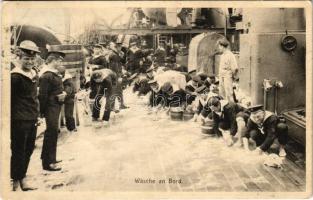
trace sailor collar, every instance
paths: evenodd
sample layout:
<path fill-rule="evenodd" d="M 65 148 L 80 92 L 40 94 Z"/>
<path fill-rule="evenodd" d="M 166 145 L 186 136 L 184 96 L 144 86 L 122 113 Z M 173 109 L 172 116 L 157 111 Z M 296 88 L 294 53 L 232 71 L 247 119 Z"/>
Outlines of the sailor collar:
<path fill-rule="evenodd" d="M 92 59 L 95 59 L 103 55 L 100 54 L 98 55 L 94 55 L 93 54 Z"/>
<path fill-rule="evenodd" d="M 59 75 L 59 74 L 58 70 L 54 69 L 50 67 L 47 67 L 45 71 L 42 73 L 50 72 L 55 73 L 53 74 Z"/>
<path fill-rule="evenodd" d="M 221 106 L 221 112 L 225 111 L 224 110 L 224 108 L 229 102 L 225 100 L 220 100 Z"/>
<path fill-rule="evenodd" d="M 129 50 L 134 53 L 138 51 L 139 50 L 141 50 L 137 47 L 131 47 Z"/>
<path fill-rule="evenodd" d="M 65 73 L 65 75 L 62 79 L 63 82 L 68 79 L 71 79 L 72 77 L 69 73 Z"/>
<path fill-rule="evenodd" d="M 265 111 L 265 116 L 263 121 L 262 124 L 263 126 L 263 124 L 267 119 L 273 115 L 275 114 L 269 111 Z M 254 119 L 254 118 L 250 116 L 250 118 L 253 122 L 257 124 Z"/>
<path fill-rule="evenodd" d="M 23 71 L 21 68 L 21 66 L 16 66 L 11 72 L 11 74 L 14 74 L 15 73 L 23 75 L 25 77 L 30 78 L 28 79 L 32 80 L 37 76 L 37 72 L 36 74 L 35 70 L 32 69 L 28 72 Z"/>
<path fill-rule="evenodd" d="M 223 115 L 224 109 L 224 108 L 229 102 L 225 100 L 220 100 L 221 108 L 220 112 L 215 112 L 214 110 L 214 114 L 215 113 L 221 117 Z"/>
<path fill-rule="evenodd" d="M 206 98 L 207 99 L 200 98 L 200 101 L 202 105 L 205 105 L 211 97 L 218 97 L 218 94 L 215 93 L 210 91 L 207 95 Z"/>

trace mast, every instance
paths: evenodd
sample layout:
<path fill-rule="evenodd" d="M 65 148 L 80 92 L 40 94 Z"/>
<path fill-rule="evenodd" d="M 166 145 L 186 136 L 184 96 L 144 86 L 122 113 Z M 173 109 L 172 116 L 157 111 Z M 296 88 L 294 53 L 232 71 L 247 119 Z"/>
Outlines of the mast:
<path fill-rule="evenodd" d="M 70 29 L 71 28 L 70 24 L 71 20 L 71 16 L 69 10 L 65 9 L 64 12 L 65 28 L 65 41 L 63 41 L 67 44 L 69 44 L 71 38 L 70 35 L 71 34 Z"/>

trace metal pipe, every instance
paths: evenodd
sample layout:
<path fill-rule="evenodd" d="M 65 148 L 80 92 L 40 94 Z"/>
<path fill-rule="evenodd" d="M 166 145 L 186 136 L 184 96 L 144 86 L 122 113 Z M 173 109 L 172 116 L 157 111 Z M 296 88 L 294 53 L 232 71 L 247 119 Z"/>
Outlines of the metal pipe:
<path fill-rule="evenodd" d="M 263 98 L 264 105 L 264 109 L 267 109 L 267 92 L 274 86 L 270 83 L 272 82 L 268 79 L 264 79 L 263 81 L 264 95 L 263 93 L 264 100 Z"/>
<path fill-rule="evenodd" d="M 13 37 L 14 45 L 14 49 L 16 49 L 17 43 L 17 35 L 16 34 L 17 30 L 17 26 L 15 24 L 13 27 Z"/>
<path fill-rule="evenodd" d="M 283 87 L 283 83 L 280 81 L 276 81 L 275 84 L 275 100 L 274 98 L 275 104 L 274 104 L 275 106 L 274 111 L 275 109 L 275 114 L 277 114 L 278 106 L 278 89 Z"/>
<path fill-rule="evenodd" d="M 275 94 L 274 99 L 274 111 L 277 116 L 277 108 L 278 96 L 277 87 L 275 84 L 274 88 L 275 92 L 274 90 Z"/>
<path fill-rule="evenodd" d="M 267 108 L 267 92 L 265 88 L 264 89 L 263 100 L 264 110 L 268 109 Z"/>
<path fill-rule="evenodd" d="M 227 29 L 227 15 L 225 13 L 225 26 L 224 33 L 226 39 Z"/>

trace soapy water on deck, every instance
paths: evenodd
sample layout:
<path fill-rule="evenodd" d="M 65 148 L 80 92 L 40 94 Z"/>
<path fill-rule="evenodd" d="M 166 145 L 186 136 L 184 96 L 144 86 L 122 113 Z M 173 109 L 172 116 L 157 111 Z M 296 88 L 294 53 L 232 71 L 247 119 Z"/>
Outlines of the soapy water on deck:
<path fill-rule="evenodd" d="M 201 133 L 201 129 L 199 124 L 191 121 L 184 122 L 171 121 L 169 115 L 164 111 L 160 111 L 156 121 L 154 115 L 150 112 L 147 105 L 148 97 L 138 97 L 129 90 L 124 92 L 126 103 L 130 108 L 117 113 L 112 113 L 110 126 L 97 129 L 91 126 L 84 126 L 84 121 L 81 121 L 81 125 L 77 133 L 70 134 L 63 130 L 58 142 L 58 159 L 64 160 L 61 164 L 62 168 L 62 172 L 48 172 L 41 169 L 40 155 L 42 142 L 42 138 L 36 141 L 37 147 L 33 155 L 29 169 L 29 180 L 41 190 L 49 190 L 53 189 L 64 190 L 102 190 L 106 188 L 114 189 L 112 183 L 118 182 L 119 187 L 128 186 L 134 177 L 141 175 L 149 177 L 153 175 L 165 173 L 175 168 L 182 168 L 190 172 L 204 168 L 211 160 L 213 163 L 218 161 L 217 165 L 230 163 L 234 162 L 243 164 L 262 163 L 265 157 L 259 156 L 255 156 L 250 153 L 245 152 L 242 148 L 231 147 L 227 147 L 222 138 L 210 137 Z M 118 190 L 118 185 L 114 188 Z M 150 166 L 148 170 L 147 165 Z"/>

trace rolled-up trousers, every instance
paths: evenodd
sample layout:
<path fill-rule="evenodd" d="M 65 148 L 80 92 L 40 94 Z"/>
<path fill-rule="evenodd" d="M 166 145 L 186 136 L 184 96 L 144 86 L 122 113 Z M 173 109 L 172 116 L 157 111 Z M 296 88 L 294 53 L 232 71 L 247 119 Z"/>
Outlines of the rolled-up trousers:
<path fill-rule="evenodd" d="M 44 134 L 44 138 L 41 156 L 43 166 L 44 165 L 48 165 L 55 162 L 56 161 L 57 145 L 58 134 L 59 124 L 59 117 L 61 109 L 61 105 L 54 105 L 49 107 L 48 106 L 45 116 L 46 126 L 46 130 Z"/>
<path fill-rule="evenodd" d="M 11 158 L 11 169 L 10 173 L 13 180 L 18 180 L 23 179 L 26 175 L 31 155 L 32 155 L 35 145 L 35 141 L 36 137 L 37 127 L 35 126 L 36 120 L 11 120 L 11 153 L 12 151 Z"/>

